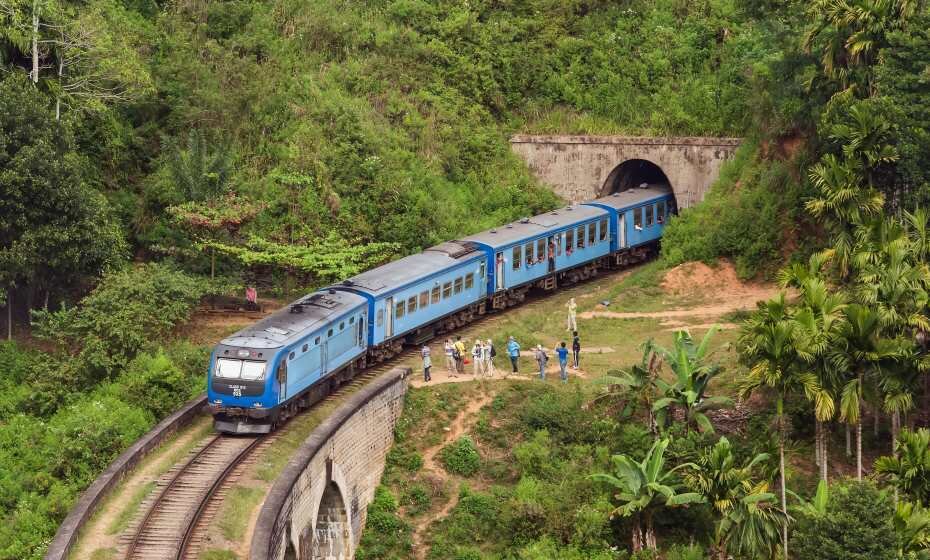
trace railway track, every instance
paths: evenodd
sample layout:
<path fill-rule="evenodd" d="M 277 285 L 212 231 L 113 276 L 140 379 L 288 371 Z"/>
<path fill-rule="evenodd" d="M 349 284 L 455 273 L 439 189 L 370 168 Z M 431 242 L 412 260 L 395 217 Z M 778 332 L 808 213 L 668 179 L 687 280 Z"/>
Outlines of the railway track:
<path fill-rule="evenodd" d="M 212 434 L 199 443 L 183 462 L 178 464 L 157 482 L 155 493 L 140 507 L 141 515 L 123 538 L 124 558 L 128 560 L 196 560 L 202 551 L 210 524 L 214 519 L 227 492 L 240 477 L 245 468 L 253 464 L 259 453 L 288 431 L 289 421 L 270 434 L 259 436 L 235 436 Z M 511 310 L 538 308 L 554 295 L 579 294 L 590 281 L 608 279 L 628 269 L 610 271 L 567 289 L 530 298 L 523 304 L 498 313 L 487 314 L 443 337 L 473 331 L 492 319 L 499 318 Z M 344 396 L 408 359 L 417 355 L 420 350 L 414 346 L 383 362 L 371 366 L 324 398 L 318 405 Z"/>

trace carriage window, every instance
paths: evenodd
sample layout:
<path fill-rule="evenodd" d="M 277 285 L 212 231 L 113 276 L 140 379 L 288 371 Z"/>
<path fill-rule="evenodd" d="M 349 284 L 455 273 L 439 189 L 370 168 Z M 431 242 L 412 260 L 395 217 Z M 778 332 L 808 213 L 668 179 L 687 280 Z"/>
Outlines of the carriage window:
<path fill-rule="evenodd" d="M 486 274 L 486 266 L 485 262 L 482 261 L 479 268 L 479 273 L 478 271 L 479 278 L 485 278 Z"/>
<path fill-rule="evenodd" d="M 454 293 L 457 294 L 461 293 L 463 288 L 463 279 L 461 277 L 454 279 Z"/>
<path fill-rule="evenodd" d="M 562 235 L 561 233 L 555 236 L 556 240 L 556 256 L 561 256 L 562 252 L 562 246 L 563 242 Z"/>
<path fill-rule="evenodd" d="M 657 207 L 657 222 L 661 224 L 664 223 L 667 213 L 667 209 L 666 202 L 663 200 L 658 202 Z"/>
<path fill-rule="evenodd" d="M 596 231 L 597 227 L 595 223 L 588 223 L 588 244 L 593 245 L 596 241 L 596 237 L 597 233 Z"/>
<path fill-rule="evenodd" d="M 537 253 L 537 257 L 540 261 L 546 259 L 546 241 L 543 237 L 537 241 L 537 245 L 536 249 Z"/>
<path fill-rule="evenodd" d="M 653 213 L 654 209 L 652 205 L 649 205 L 644 208 L 645 212 L 645 226 L 648 227 L 652 226 L 654 222 L 653 217 Z"/>
<path fill-rule="evenodd" d="M 634 228 L 638 230 L 642 230 L 642 212 L 640 208 L 638 208 L 633 210 L 634 222 Z"/>
<path fill-rule="evenodd" d="M 376 325 L 380 327 L 383 323 L 384 315 L 384 310 L 380 309 L 379 309 L 377 313 L 376 321 Z"/>
<path fill-rule="evenodd" d="M 314 343 L 315 345 L 319 345 L 321 341 L 321 339 L 319 336 L 315 338 Z M 382 315 L 379 311 L 379 317 L 383 316 Z"/>
<path fill-rule="evenodd" d="M 585 226 L 582 225 L 577 228 L 577 248 L 584 248 L 585 246 L 584 235 L 585 237 Z"/>
<path fill-rule="evenodd" d="M 470 273 L 465 276 L 465 289 L 469 289 L 473 288 L 474 284 L 474 273 Z"/>
<path fill-rule="evenodd" d="M 599 223 L 599 240 L 603 241 L 607 239 L 608 223 L 608 219 L 602 219 Z"/>
<path fill-rule="evenodd" d="M 345 322 L 343 321 L 344 322 L 340 322 L 339 329 L 341 331 L 343 331 L 345 327 Z"/>
<path fill-rule="evenodd" d="M 452 283 L 450 282 L 446 282 L 443 286 L 443 300 L 452 296 Z"/>
<path fill-rule="evenodd" d="M 349 323 L 350 325 L 355 323 L 355 317 L 351 317 L 349 321 Z"/>
<path fill-rule="evenodd" d="M 407 301 L 407 313 L 414 313 L 417 309 L 417 296 L 412 296 Z"/>
<path fill-rule="evenodd" d="M 512 266 L 514 270 L 518 270 L 520 268 L 521 264 L 522 255 L 520 246 L 515 246 L 513 249 L 513 253 Z"/>
<path fill-rule="evenodd" d="M 427 307 L 429 304 L 429 291 L 422 291 L 419 296 L 419 306 L 421 309 Z"/>
<path fill-rule="evenodd" d="M 328 329 L 327 335 L 328 337 L 332 337 L 334 333 L 334 331 L 331 327 L 330 329 Z"/>
<path fill-rule="evenodd" d="M 293 360 L 295 356 L 295 354 L 293 351 L 289 353 L 289 360 Z"/>
<path fill-rule="evenodd" d="M 534 253 L 534 244 L 531 242 L 526 244 L 524 248 L 525 254 L 525 260 L 528 266 L 533 263 Z"/>
<path fill-rule="evenodd" d="M 308 350 L 308 344 L 304 344 L 302 348 L 302 352 L 307 352 Z"/>
<path fill-rule="evenodd" d="M 431 303 L 436 304 L 440 302 L 441 294 L 441 288 L 437 285 L 432 288 L 431 293 Z"/>
<path fill-rule="evenodd" d="M 402 300 L 395 304 L 395 312 L 394 316 L 398 319 L 403 317 L 405 314 L 405 304 L 403 300 Z"/>
<path fill-rule="evenodd" d="M 570 230 L 566 231 L 566 251 L 569 252 L 571 251 L 574 245 L 574 230 L 570 229 Z"/>

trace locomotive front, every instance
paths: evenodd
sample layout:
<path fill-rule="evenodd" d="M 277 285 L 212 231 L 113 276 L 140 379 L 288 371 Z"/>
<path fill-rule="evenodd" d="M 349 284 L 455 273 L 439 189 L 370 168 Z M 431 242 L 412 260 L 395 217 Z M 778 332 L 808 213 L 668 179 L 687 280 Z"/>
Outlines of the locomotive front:
<path fill-rule="evenodd" d="M 214 351 L 211 361 L 207 392 L 210 410 L 214 418 L 214 426 L 217 431 L 229 433 L 268 433 L 275 419 L 275 408 L 269 397 L 269 381 L 274 366 L 276 353 L 274 349 L 248 347 L 220 344 Z"/>

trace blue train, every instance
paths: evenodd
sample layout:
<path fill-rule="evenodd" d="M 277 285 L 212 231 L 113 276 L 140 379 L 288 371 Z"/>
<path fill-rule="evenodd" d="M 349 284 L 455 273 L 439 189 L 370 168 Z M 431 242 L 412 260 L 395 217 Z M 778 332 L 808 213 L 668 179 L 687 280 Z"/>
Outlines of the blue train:
<path fill-rule="evenodd" d="M 551 290 L 592 277 L 601 269 L 618 267 L 645 259 L 655 249 L 668 217 L 676 211 L 672 189 L 663 185 L 646 185 L 579 205 L 570 206 L 439 245 L 376 268 L 299 299 L 287 307 L 221 341 L 212 353 L 208 381 L 208 396 L 216 430 L 231 433 L 266 433 L 285 419 L 317 401 L 368 365 L 398 354 L 405 345 L 418 344 L 465 325 L 478 316 L 520 303 L 532 288 Z"/>

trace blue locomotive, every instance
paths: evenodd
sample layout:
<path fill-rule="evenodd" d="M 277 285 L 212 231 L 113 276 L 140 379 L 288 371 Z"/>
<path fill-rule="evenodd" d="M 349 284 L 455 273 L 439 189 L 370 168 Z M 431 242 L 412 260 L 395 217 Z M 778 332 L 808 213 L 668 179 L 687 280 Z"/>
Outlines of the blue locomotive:
<path fill-rule="evenodd" d="M 666 221 L 675 212 L 673 192 L 666 185 L 647 185 L 575 206 L 569 206 L 446 243 L 372 269 L 326 289 L 308 295 L 220 342 L 212 354 L 208 379 L 208 396 L 216 430 L 231 433 L 266 433 L 283 420 L 318 401 L 365 366 L 395 356 L 405 345 L 418 344 L 470 323 L 475 317 L 520 303 L 532 288 L 551 290 L 589 278 L 601 270 L 645 260 L 656 247 Z"/>

